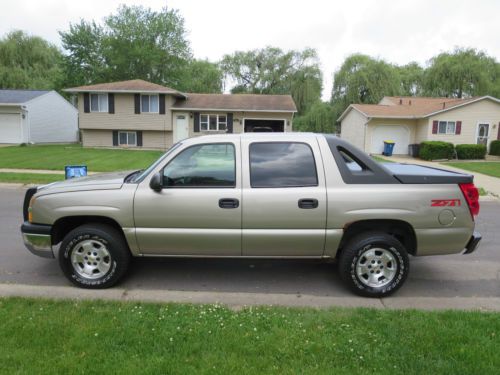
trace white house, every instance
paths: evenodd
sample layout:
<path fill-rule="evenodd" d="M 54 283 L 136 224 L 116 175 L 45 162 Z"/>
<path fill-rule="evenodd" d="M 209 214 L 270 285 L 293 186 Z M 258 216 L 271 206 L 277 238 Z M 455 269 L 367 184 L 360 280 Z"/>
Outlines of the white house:
<path fill-rule="evenodd" d="M 65 99 L 55 91 L 29 90 L 20 90 L 0 89 L 0 144 L 43 143 L 62 143 L 78 141 L 78 110 Z"/>

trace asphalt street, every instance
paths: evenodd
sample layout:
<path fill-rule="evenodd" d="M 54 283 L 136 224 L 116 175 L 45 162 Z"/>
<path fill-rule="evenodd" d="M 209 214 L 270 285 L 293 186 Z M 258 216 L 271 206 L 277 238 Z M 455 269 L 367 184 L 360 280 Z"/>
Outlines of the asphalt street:
<path fill-rule="evenodd" d="M 316 261 L 240 260 L 216 259 L 209 260 L 197 259 L 141 259 L 133 261 L 129 274 L 119 287 L 128 290 L 139 291 L 154 290 L 184 292 L 249 293 L 304 295 L 323 297 L 346 297 L 351 295 L 340 282 L 335 265 Z M 391 298 L 408 300 L 417 297 L 443 298 L 448 297 L 500 297 L 500 202 L 481 203 L 481 212 L 477 220 L 477 229 L 483 234 L 483 240 L 478 250 L 470 255 L 454 255 L 412 258 L 410 276 L 405 285 Z M 44 286 L 67 286 L 71 285 L 63 276 L 56 260 L 40 258 L 28 252 L 23 245 L 20 233 L 22 218 L 21 211 L 24 189 L 3 186 L 0 190 L 0 285 L 13 284 Z"/>

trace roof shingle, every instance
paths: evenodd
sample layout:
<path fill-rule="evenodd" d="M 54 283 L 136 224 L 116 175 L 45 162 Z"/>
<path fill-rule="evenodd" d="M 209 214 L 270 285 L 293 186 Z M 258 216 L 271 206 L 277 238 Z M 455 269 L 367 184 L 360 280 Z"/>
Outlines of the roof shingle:
<path fill-rule="evenodd" d="M 94 91 L 113 92 L 129 92 L 134 93 L 149 92 L 153 92 L 169 94 L 176 94 L 181 96 L 185 96 L 178 91 L 168 87 L 138 79 L 123 81 L 82 86 L 65 89 L 68 92 L 90 92 Z"/>
<path fill-rule="evenodd" d="M 339 119 L 340 120 L 345 116 L 350 108 L 354 108 L 369 117 L 412 118 L 422 118 L 441 111 L 448 110 L 461 105 L 487 98 L 498 101 L 498 99 L 490 97 L 476 97 L 464 99 L 450 98 L 409 97 L 385 97 L 381 102 L 382 104 L 352 104 L 342 115 Z"/>
<path fill-rule="evenodd" d="M 27 102 L 37 97 L 45 94 L 49 92 L 48 90 L 26 90 L 4 89 L 0 89 L 0 104 L 22 104 Z"/>
<path fill-rule="evenodd" d="M 290 95 L 273 95 L 251 94 L 203 94 L 187 93 L 187 100 L 179 100 L 174 104 L 173 109 L 199 110 L 240 110 L 244 111 L 295 112 L 297 111 L 294 101 Z"/>

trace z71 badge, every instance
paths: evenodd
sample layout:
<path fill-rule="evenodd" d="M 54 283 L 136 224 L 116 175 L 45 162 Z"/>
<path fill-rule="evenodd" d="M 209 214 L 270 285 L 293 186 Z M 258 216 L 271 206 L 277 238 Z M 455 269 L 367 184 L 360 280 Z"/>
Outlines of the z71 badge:
<path fill-rule="evenodd" d="M 438 199 L 434 200 L 431 200 L 431 206 L 434 207 L 456 207 L 461 206 L 461 202 L 460 199 Z"/>

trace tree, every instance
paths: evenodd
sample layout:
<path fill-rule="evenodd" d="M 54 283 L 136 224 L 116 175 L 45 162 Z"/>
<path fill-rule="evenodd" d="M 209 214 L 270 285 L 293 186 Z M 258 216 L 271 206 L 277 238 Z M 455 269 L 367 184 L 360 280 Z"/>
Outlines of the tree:
<path fill-rule="evenodd" d="M 78 24 L 71 24 L 69 31 L 60 32 L 63 46 L 67 53 L 65 57 L 65 67 L 68 80 L 71 85 L 94 83 L 98 82 L 126 80 L 136 78 L 144 79 L 149 81 L 174 87 L 180 86 L 185 67 L 191 58 L 191 51 L 186 36 L 184 21 L 177 11 L 164 8 L 159 12 L 140 6 L 127 6 L 121 5 L 116 13 L 105 18 L 103 26 L 83 20 Z"/>
<path fill-rule="evenodd" d="M 290 94 L 294 98 L 299 114 L 305 113 L 310 106 L 321 98 L 322 78 L 317 52 L 313 49 L 306 49 L 302 51 L 284 51 L 278 48 L 266 47 L 266 48 L 248 51 L 240 51 L 224 56 L 221 62 L 222 69 L 228 78 L 236 83 L 231 92 L 236 93 L 281 94 Z"/>
<path fill-rule="evenodd" d="M 224 77 L 223 73 L 217 64 L 204 60 L 193 60 L 187 64 L 182 77 L 180 86 L 177 87 L 180 91 L 196 93 L 221 93 L 223 90 L 223 83 Z"/>
<path fill-rule="evenodd" d="M 396 67 L 398 73 L 400 78 L 400 94 L 406 96 L 419 96 L 423 94 L 424 76 L 424 69 L 417 62 L 412 62 L 406 65 Z"/>
<path fill-rule="evenodd" d="M 448 52 L 442 53 L 432 58 L 425 73 L 425 91 L 427 95 L 433 96 L 454 97 L 459 98 L 486 95 L 491 95 L 496 96 L 500 95 L 500 64 L 493 58 L 486 55 L 485 53 L 472 48 L 456 48 L 453 52 L 449 53 Z"/>
<path fill-rule="evenodd" d="M 328 103 L 317 101 L 316 103 L 312 104 L 307 113 L 294 119 L 293 126 L 295 131 L 299 131 L 323 133 L 332 133 L 336 130 L 335 127 L 336 119 L 335 119 L 332 106 Z"/>
<path fill-rule="evenodd" d="M 368 56 L 361 54 L 355 54 L 348 57 L 344 62 L 339 70 L 334 73 L 334 81 L 331 101 L 336 118 L 352 103 L 366 103 L 370 104 L 377 103 L 385 96 L 398 95 L 400 91 L 400 81 L 399 76 L 395 67 L 381 60 L 376 60 Z"/>
<path fill-rule="evenodd" d="M 22 31 L 13 31 L 0 40 L 0 87 L 4 88 L 23 89 L 55 89 L 61 86 L 62 74 L 62 70 L 60 66 L 62 55 L 58 48 L 39 37 L 35 36 L 31 36 Z"/>

